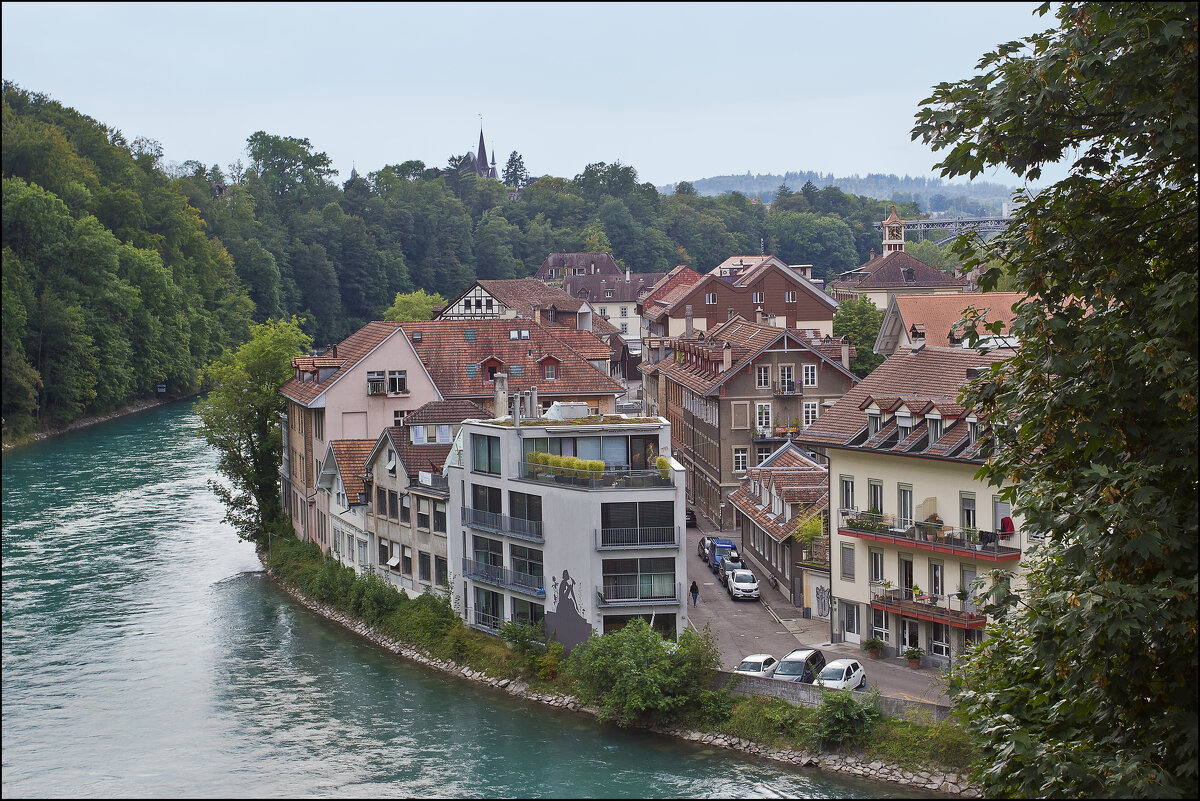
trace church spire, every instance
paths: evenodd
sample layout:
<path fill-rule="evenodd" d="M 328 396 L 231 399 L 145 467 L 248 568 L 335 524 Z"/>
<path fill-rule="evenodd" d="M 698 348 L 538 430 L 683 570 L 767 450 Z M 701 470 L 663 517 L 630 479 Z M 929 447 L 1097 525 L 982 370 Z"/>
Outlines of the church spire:
<path fill-rule="evenodd" d="M 894 203 L 888 218 L 883 221 L 883 254 L 894 252 L 903 252 L 905 241 L 904 237 L 905 231 L 904 221 L 897 215 Z"/>
<path fill-rule="evenodd" d="M 483 176 L 487 174 L 488 163 L 486 150 L 483 131 L 481 126 L 478 149 L 476 160 L 477 174 Z"/>

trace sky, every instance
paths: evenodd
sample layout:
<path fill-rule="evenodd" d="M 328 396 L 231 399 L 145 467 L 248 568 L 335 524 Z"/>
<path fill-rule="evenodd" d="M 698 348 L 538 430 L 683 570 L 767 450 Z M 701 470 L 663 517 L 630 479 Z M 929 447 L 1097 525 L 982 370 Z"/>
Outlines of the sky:
<path fill-rule="evenodd" d="M 813 170 L 838 176 L 873 173 L 935 177 L 938 155 L 910 137 L 915 112 L 937 83 L 971 78 L 979 58 L 997 45 L 1054 27 L 1054 18 L 1035 15 L 1036 3 L 935 3 L 401 4 L 17 3 L 2 4 L 2 78 L 44 94 L 123 133 L 128 141 L 144 136 L 162 143 L 165 163 L 192 160 L 223 166 L 245 156 L 246 139 L 256 131 L 308 139 L 315 151 L 327 153 L 343 182 L 354 165 L 362 174 L 413 159 L 442 168 L 451 155 L 476 150 L 481 124 L 489 154 L 495 151 L 499 170 L 516 150 L 531 174 L 573 177 L 594 161 L 634 166 L 641 180 L 661 185 L 719 175 Z M 990 170 L 977 179 L 1017 186 L 1020 182 L 1006 171 Z M 1066 171 L 1051 167 L 1043 180 L 1060 178 Z"/>

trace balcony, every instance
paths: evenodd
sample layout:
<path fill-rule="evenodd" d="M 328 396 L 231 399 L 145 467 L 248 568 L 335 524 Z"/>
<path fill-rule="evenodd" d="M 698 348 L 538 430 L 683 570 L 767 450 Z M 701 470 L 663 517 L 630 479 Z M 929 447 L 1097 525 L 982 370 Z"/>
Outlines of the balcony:
<path fill-rule="evenodd" d="M 606 528 L 596 530 L 596 550 L 643 548 L 679 548 L 679 534 L 678 527 L 643 527 L 641 528 Z"/>
<path fill-rule="evenodd" d="M 773 394 L 777 396 L 799 396 L 803 394 L 801 385 L 797 382 L 793 380 L 780 380 L 773 383 Z"/>
<path fill-rule="evenodd" d="M 963 529 L 923 522 L 897 521 L 895 516 L 840 508 L 841 522 L 838 529 L 840 534 L 870 541 L 900 545 L 954 556 L 958 558 L 997 562 L 1018 561 L 1021 556 L 1021 548 L 998 544 L 1002 541 L 1012 541 L 1019 536 L 1014 532 L 998 535 L 992 531 L 973 529 Z"/>
<path fill-rule="evenodd" d="M 962 629 L 983 629 L 988 621 L 970 597 L 962 598 L 955 593 L 948 595 L 913 595 L 911 589 L 886 587 L 879 584 L 871 584 L 871 605 L 873 609 L 879 609 L 905 617 L 941 623 Z"/>
<path fill-rule="evenodd" d="M 411 481 L 409 486 L 414 489 L 434 492 L 440 495 L 448 497 L 449 493 L 449 483 L 448 478 L 437 473 L 419 473 L 418 478 Z"/>
<path fill-rule="evenodd" d="M 544 577 L 515 571 L 511 569 L 463 558 L 462 563 L 464 577 L 471 580 L 497 587 L 513 590 L 541 598 L 545 598 Z"/>
<path fill-rule="evenodd" d="M 461 510 L 461 523 L 476 529 L 502 534 L 539 544 L 544 543 L 541 521 L 532 521 L 463 506 Z"/>
<path fill-rule="evenodd" d="M 484 629 L 493 632 L 497 632 L 505 621 L 502 615 L 496 615 L 488 613 L 477 608 L 472 610 L 471 622 L 476 627 Z"/>
<path fill-rule="evenodd" d="M 367 395 L 387 395 L 387 385 L 385 379 L 369 379 L 367 382 Z"/>
<path fill-rule="evenodd" d="M 518 462 L 519 478 L 576 490 L 641 489 L 661 489 L 674 487 L 674 473 L 670 468 L 647 470 L 607 469 L 600 471 L 584 470 L 523 462 Z"/>
<path fill-rule="evenodd" d="M 596 587 L 598 605 L 602 607 L 629 606 L 662 606 L 677 605 L 681 603 L 682 593 L 682 588 L 679 582 L 675 584 L 674 595 L 657 594 L 650 590 L 644 591 L 640 581 L 633 583 L 618 583 L 606 577 L 603 587 Z"/>

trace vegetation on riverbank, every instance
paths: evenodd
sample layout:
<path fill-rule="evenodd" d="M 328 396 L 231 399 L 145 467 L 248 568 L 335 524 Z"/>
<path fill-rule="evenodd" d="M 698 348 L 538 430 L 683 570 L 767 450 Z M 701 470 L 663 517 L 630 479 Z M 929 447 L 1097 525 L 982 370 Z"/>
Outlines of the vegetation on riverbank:
<path fill-rule="evenodd" d="M 599 719 L 623 726 L 684 726 L 700 732 L 730 735 L 770 746 L 817 751 L 845 750 L 907 768 L 938 767 L 964 772 L 972 756 L 965 732 L 951 720 L 933 726 L 924 721 L 886 718 L 879 712 L 875 695 L 830 691 L 821 705 L 813 710 L 762 696 L 742 697 L 712 687 L 720 662 L 712 636 L 707 632 L 685 631 L 676 643 L 664 642 L 644 621 L 636 620 L 616 633 L 592 637 L 564 659 L 561 644 L 542 645 L 539 628 L 515 623 L 504 624 L 501 639 L 466 626 L 448 599 L 427 593 L 413 597 L 374 575 L 358 575 L 355 570 L 323 555 L 318 547 L 285 534 L 273 536 L 262 558 L 277 578 L 317 601 L 371 625 L 384 635 L 416 649 L 435 659 L 452 662 L 496 678 L 522 680 L 535 692 L 569 695 L 597 709 Z"/>

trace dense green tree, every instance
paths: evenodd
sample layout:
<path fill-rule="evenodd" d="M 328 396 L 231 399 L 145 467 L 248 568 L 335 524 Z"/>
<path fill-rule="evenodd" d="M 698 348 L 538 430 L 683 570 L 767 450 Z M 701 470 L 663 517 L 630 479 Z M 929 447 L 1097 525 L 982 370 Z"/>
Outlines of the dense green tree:
<path fill-rule="evenodd" d="M 842 220 L 813 214 L 777 210 L 773 208 L 766 218 L 766 231 L 777 245 L 773 253 L 791 265 L 805 263 L 814 265 L 813 273 L 815 277 L 823 279 L 854 268 L 858 262 L 852 230 Z"/>
<path fill-rule="evenodd" d="M 675 185 L 674 194 L 683 195 L 696 196 L 696 191 L 694 185 L 687 181 L 681 181 Z"/>
<path fill-rule="evenodd" d="M 432 311 L 434 306 L 445 305 L 447 301 L 438 293 L 428 294 L 423 288 L 413 292 L 396 294 L 393 304 L 383 312 L 383 320 L 392 321 L 428 320 L 432 319 Z"/>
<path fill-rule="evenodd" d="M 248 140 L 248 151 L 253 169 L 269 191 L 278 197 L 283 197 L 292 192 L 306 192 L 313 196 L 325 185 L 329 177 L 334 174 L 329 157 L 324 152 L 314 153 L 310 141 L 306 138 L 285 137 L 268 134 L 262 130 L 251 135 Z"/>
<path fill-rule="evenodd" d="M 38 411 L 41 382 L 40 374 L 27 360 L 23 341 L 27 334 L 30 309 L 36 310 L 36 300 L 33 298 L 19 258 L 6 246 L 3 250 L 2 283 L 3 287 L 2 330 L 2 357 L 0 363 L 2 370 L 2 413 L 5 427 L 16 434 L 22 434 L 31 429 Z"/>
<path fill-rule="evenodd" d="M 201 423 L 198 432 L 218 453 L 218 470 L 229 482 L 210 481 L 209 485 L 226 506 L 225 521 L 233 525 L 240 538 L 262 544 L 271 526 L 283 519 L 278 479 L 283 447 L 279 421 L 287 402 L 277 389 L 293 374 L 292 359 L 308 351 L 312 341 L 301 330 L 301 321 L 293 318 L 289 321 L 271 321 L 253 326 L 250 339 L 234 351 L 229 351 L 206 368 L 206 375 L 214 388 L 196 407 Z"/>
<path fill-rule="evenodd" d="M 981 59 L 975 77 L 938 85 L 919 113 L 913 136 L 949 152 L 940 164 L 943 176 L 973 176 L 999 165 L 1032 182 L 1045 165 L 1072 158 L 1071 174 L 1028 199 L 1005 231 L 976 256 L 965 241 L 961 252 L 968 267 L 996 260 L 981 278 L 987 288 L 1006 271 L 1030 299 L 1019 306 L 1011 328 L 1022 344 L 1014 355 L 972 385 L 964 400 L 996 424 L 997 444 L 983 471 L 1024 518 L 1026 532 L 1043 532 L 1045 541 L 1024 560 L 1025 586 L 1000 584 L 988 609 L 990 638 L 959 663 L 954 699 L 981 746 L 978 779 L 988 797 L 1195 797 L 1197 793 L 1197 583 L 1198 579 L 1197 462 L 1197 23 L 1197 3 L 1064 3 L 1054 8 L 1058 27 L 999 47 Z"/>
<path fill-rule="evenodd" d="M 520 239 L 520 230 L 497 213 L 485 213 L 477 226 L 473 237 L 477 268 L 476 273 L 478 278 L 487 279 L 508 279 L 526 277 L 525 265 L 514 256 L 514 248 Z"/>
<path fill-rule="evenodd" d="M 852 371 L 860 377 L 864 377 L 884 361 L 884 357 L 874 352 L 873 348 L 883 321 L 884 314 L 866 295 L 852 300 L 843 301 L 835 313 L 833 324 L 833 332 L 836 337 L 848 336 L 856 351 L 856 355 L 850 366 Z"/>
<path fill-rule="evenodd" d="M 520 189 L 528 183 L 529 179 L 529 175 L 524 163 L 523 159 L 519 153 L 514 150 L 510 155 L 502 174 L 502 181 L 504 185 Z"/>
<path fill-rule="evenodd" d="M 930 240 L 922 241 L 909 241 L 905 243 L 905 252 L 928 265 L 951 275 L 959 275 L 962 265 L 962 260 L 950 246 L 940 247 L 934 242 Z"/>

